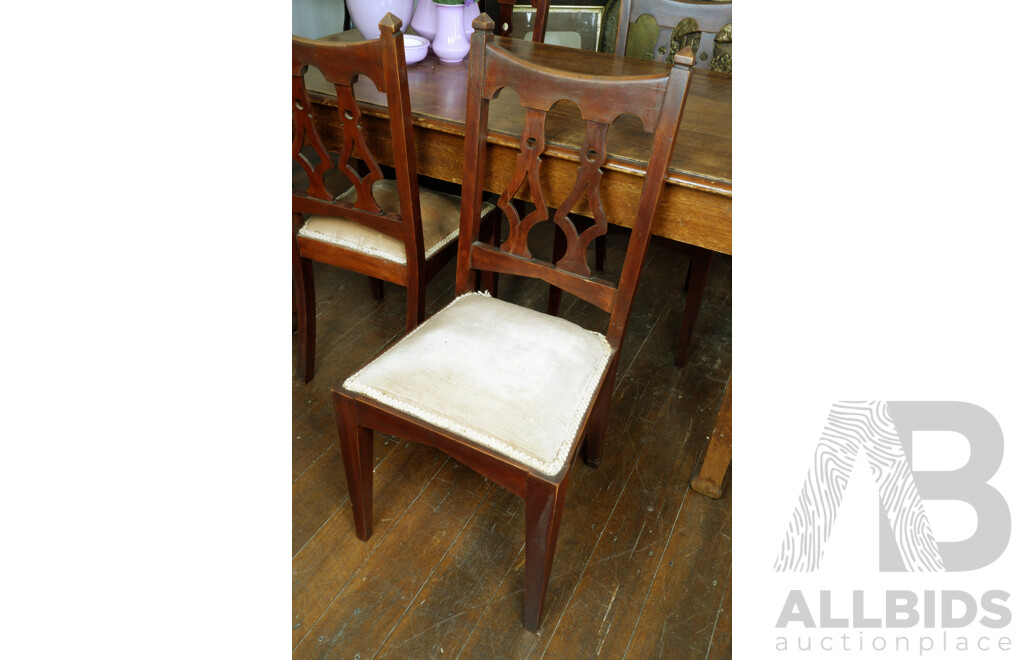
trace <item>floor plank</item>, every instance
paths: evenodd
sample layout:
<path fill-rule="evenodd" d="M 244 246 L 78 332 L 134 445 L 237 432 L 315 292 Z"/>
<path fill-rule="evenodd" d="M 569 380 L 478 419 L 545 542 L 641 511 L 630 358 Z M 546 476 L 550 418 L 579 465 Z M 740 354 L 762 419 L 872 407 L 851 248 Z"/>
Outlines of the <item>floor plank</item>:
<path fill-rule="evenodd" d="M 343 478 L 336 480 L 346 492 L 345 498 L 335 497 L 334 502 L 343 502 L 295 555 L 293 562 L 293 644 L 297 644 L 333 602 L 355 572 L 388 536 L 393 526 L 408 513 L 409 508 L 444 463 L 445 457 L 431 448 L 403 443 L 388 454 L 387 459 L 380 462 L 374 472 L 375 490 L 380 493 L 388 493 L 387 497 L 375 496 L 374 535 L 366 542 L 360 541 L 356 536 L 343 468 L 338 468 Z M 383 442 L 383 436 L 376 435 L 375 446 Z"/>
<path fill-rule="evenodd" d="M 712 643 L 707 655 L 708 660 L 722 660 L 732 657 L 731 614 L 732 581 L 730 576 L 729 585 L 724 595 L 713 635 Z"/>
<path fill-rule="evenodd" d="M 416 600 L 424 584 L 432 575 L 487 494 L 494 485 L 454 460 L 446 459 L 443 466 L 374 552 L 360 567 L 295 649 L 296 657 L 323 658 L 358 655 L 369 658 L 375 655 Z"/>
<path fill-rule="evenodd" d="M 719 616 L 726 589 L 731 580 L 731 494 L 728 490 L 720 500 L 714 500 L 690 491 L 684 494 L 684 503 L 660 562 L 657 574 L 628 647 L 628 656 L 646 658 L 708 658 L 717 624 L 727 625 L 729 620 L 722 621 Z"/>

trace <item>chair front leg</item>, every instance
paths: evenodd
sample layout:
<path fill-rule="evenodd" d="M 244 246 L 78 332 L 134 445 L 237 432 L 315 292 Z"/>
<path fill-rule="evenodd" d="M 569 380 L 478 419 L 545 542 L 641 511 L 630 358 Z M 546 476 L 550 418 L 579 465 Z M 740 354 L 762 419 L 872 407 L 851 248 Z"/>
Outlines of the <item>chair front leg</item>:
<path fill-rule="evenodd" d="M 350 497 L 352 503 L 356 533 L 359 539 L 365 541 L 372 535 L 373 483 L 373 429 L 359 427 L 356 420 L 355 401 L 349 397 L 332 390 L 341 450 L 343 458 Z"/>
<path fill-rule="evenodd" d="M 564 478 L 562 484 L 554 484 L 532 476 L 528 478 L 525 500 L 526 518 L 525 606 L 524 626 L 532 632 L 537 632 L 539 628 L 558 534 L 566 490 Z"/>
<path fill-rule="evenodd" d="M 312 266 L 312 261 L 301 256 L 297 241 L 293 235 L 293 298 L 295 303 L 298 347 L 298 374 L 306 384 L 312 379 L 314 366 L 316 325 L 315 320 L 315 295 Z"/>

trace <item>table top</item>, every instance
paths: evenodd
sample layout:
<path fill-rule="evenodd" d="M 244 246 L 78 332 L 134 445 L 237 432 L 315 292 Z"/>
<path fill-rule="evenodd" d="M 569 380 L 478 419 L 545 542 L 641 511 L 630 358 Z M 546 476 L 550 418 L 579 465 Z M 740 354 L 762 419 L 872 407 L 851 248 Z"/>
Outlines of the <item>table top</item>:
<path fill-rule="evenodd" d="M 672 188 L 722 200 L 705 220 L 708 228 L 694 230 L 709 239 L 688 241 L 722 252 L 731 252 L 731 123 L 731 75 L 695 68 L 666 183 Z M 409 65 L 407 71 L 414 126 L 462 137 L 465 130 L 466 91 L 468 77 L 468 60 L 453 64 L 442 63 L 431 53 L 423 61 Z M 633 115 L 622 115 L 609 128 L 605 170 L 643 177 L 651 147 L 652 134 L 643 132 L 640 120 Z M 570 101 L 562 101 L 552 109 L 547 120 L 545 157 L 575 159 L 585 131 L 578 108 Z M 517 148 L 525 114 L 512 90 L 504 90 L 489 105 L 488 143 Z M 660 64 L 571 49 L 558 49 L 558 66 L 563 69 L 575 68 L 596 73 L 638 73 Z M 354 87 L 364 115 L 387 119 L 388 113 L 385 94 L 362 75 Z M 552 47 L 538 49 L 532 42 L 496 37 L 518 56 L 533 59 L 550 57 Z M 305 77 L 313 101 L 318 97 L 329 102 L 335 90 L 312 66 Z M 698 212 L 707 203 L 696 201 Z"/>
<path fill-rule="evenodd" d="M 695 68 L 670 168 L 669 184 L 700 187 L 731 197 L 731 75 Z M 430 124 L 431 128 L 464 133 L 466 106 L 465 91 L 468 78 L 468 60 L 453 65 L 442 63 L 431 53 L 423 61 L 408 66 L 407 71 L 414 124 Z M 634 116 L 623 116 L 611 126 L 608 139 L 609 169 L 645 168 L 650 148 L 651 134 L 638 134 L 639 122 Z M 562 102 L 550 114 L 547 144 L 566 146 L 575 152 L 585 131 L 577 110 L 570 102 Z M 508 135 L 518 141 L 524 114 L 516 99 L 510 99 L 504 91 L 491 105 L 489 131 L 492 135 Z M 355 86 L 357 97 L 369 115 L 387 116 L 386 98 L 364 76 Z M 307 73 L 307 85 L 310 90 L 333 95 L 333 89 L 314 69 Z M 528 57 L 533 48 L 532 42 L 509 39 L 508 44 Z M 615 57 L 620 62 L 645 66 L 652 63 Z M 567 50 L 587 56 L 604 55 Z"/>

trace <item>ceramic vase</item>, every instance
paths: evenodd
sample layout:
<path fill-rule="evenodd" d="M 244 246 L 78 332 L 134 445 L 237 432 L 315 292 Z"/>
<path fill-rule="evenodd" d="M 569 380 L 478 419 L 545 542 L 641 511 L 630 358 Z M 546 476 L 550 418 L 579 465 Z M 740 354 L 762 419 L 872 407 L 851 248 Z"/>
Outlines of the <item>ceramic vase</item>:
<path fill-rule="evenodd" d="M 463 4 L 453 5 L 435 4 L 437 19 L 437 33 L 432 43 L 433 51 L 443 63 L 457 63 L 463 61 L 470 49 L 470 44 L 467 38 L 464 23 L 465 8 Z"/>
<path fill-rule="evenodd" d="M 431 42 L 434 40 L 437 30 L 437 16 L 435 6 L 433 0 L 418 0 L 412 20 L 411 25 L 416 33 Z"/>
<path fill-rule="evenodd" d="M 474 29 L 472 25 L 473 20 L 481 14 L 477 0 L 467 0 L 464 6 L 464 25 L 467 37 L 467 39 L 471 39 Z"/>
<path fill-rule="evenodd" d="M 410 22 L 412 18 L 414 0 L 346 0 L 346 7 L 356 27 L 364 39 L 375 39 L 380 37 L 379 24 L 380 20 L 389 12 L 401 19 L 403 33 Z"/>

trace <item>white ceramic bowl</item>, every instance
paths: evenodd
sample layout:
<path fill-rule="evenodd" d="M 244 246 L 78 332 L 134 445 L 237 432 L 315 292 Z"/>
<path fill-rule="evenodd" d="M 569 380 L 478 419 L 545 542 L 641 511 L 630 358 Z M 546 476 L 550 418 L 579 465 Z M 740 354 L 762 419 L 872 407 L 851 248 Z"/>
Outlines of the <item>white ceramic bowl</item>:
<path fill-rule="evenodd" d="M 423 60 L 427 54 L 429 43 L 425 38 L 415 35 L 407 34 L 403 36 L 406 59 L 406 64 L 412 64 Z"/>

